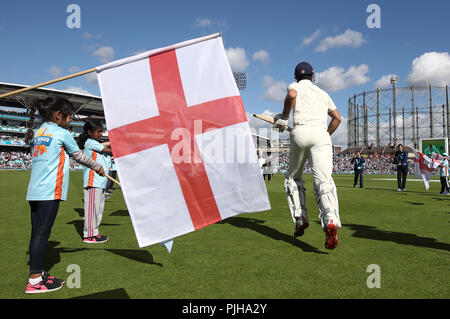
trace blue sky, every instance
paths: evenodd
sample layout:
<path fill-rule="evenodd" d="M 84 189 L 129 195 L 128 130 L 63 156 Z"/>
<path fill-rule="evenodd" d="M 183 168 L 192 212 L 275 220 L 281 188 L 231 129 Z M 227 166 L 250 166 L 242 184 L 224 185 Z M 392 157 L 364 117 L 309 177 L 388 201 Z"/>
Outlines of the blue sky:
<path fill-rule="evenodd" d="M 212 33 L 221 32 L 233 69 L 248 73 L 247 89 L 241 93 L 246 111 L 250 113 L 279 112 L 282 108 L 282 97 L 288 83 L 292 82 L 295 65 L 302 60 L 310 62 L 318 75 L 317 84 L 329 92 L 342 114 L 346 116 L 348 98 L 356 93 L 374 89 L 377 81 L 390 74 L 398 74 L 400 86 L 412 82 L 439 85 L 450 83 L 450 42 L 448 42 L 450 2 L 433 0 L 425 1 L 365 1 L 361 0 L 321 1 L 169 1 L 73 1 L 52 0 L 48 1 L 10 1 L 2 3 L 0 13 L 0 81 L 31 85 L 79 70 L 95 67 L 108 60 L 124 58 L 139 52 L 165 46 Z M 53 88 L 85 91 L 100 95 L 96 80 L 85 76 L 54 85 Z M 73 2 L 81 7 L 81 29 L 69 29 L 66 24 L 67 6 Z M 370 14 L 365 11 L 370 3 L 379 5 L 381 12 L 381 28 L 368 28 L 366 21 Z"/>

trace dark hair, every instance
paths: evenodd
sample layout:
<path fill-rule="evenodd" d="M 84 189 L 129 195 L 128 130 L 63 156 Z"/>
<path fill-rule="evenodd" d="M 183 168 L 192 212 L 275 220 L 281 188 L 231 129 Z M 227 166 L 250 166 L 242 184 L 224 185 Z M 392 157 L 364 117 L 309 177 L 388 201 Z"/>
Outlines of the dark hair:
<path fill-rule="evenodd" d="M 299 76 L 295 75 L 296 81 L 298 82 L 305 79 L 312 80 L 313 75 L 311 74 L 303 74 Z"/>
<path fill-rule="evenodd" d="M 64 117 L 73 114 L 74 110 L 74 106 L 70 101 L 66 99 L 61 97 L 50 96 L 44 99 L 36 99 L 32 101 L 29 107 L 29 113 L 30 119 L 28 123 L 28 132 L 27 130 L 25 141 L 27 144 L 33 139 L 34 135 L 33 129 L 35 117 L 36 110 L 38 111 L 40 116 L 44 122 L 51 121 L 54 112 L 60 111 Z"/>
<path fill-rule="evenodd" d="M 77 143 L 80 149 L 84 149 L 85 145 L 85 143 L 90 136 L 89 135 L 88 131 L 94 131 L 98 129 L 99 127 L 103 127 L 102 123 L 98 121 L 94 120 L 86 120 L 86 121 L 83 128 L 84 129 L 83 133 L 78 136 L 77 139 Z"/>

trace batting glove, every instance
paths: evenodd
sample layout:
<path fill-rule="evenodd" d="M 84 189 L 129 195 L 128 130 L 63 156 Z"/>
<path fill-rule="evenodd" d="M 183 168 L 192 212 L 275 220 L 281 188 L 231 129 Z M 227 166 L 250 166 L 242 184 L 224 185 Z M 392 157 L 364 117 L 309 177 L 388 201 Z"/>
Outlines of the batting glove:
<path fill-rule="evenodd" d="M 280 114 L 276 114 L 274 118 L 274 122 L 273 127 L 281 132 L 282 132 L 288 128 L 288 116 L 284 116 L 283 114 L 279 113 Z"/>

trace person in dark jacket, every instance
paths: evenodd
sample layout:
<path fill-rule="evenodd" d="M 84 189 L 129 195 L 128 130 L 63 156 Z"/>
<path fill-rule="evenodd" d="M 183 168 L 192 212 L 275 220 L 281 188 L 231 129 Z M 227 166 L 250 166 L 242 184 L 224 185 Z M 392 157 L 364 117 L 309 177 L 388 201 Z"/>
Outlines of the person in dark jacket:
<path fill-rule="evenodd" d="M 358 180 L 358 176 L 359 178 L 360 184 L 360 188 L 363 188 L 363 176 L 365 159 L 360 154 L 360 152 L 357 152 L 355 157 L 352 158 L 351 162 L 354 166 L 355 177 L 354 178 L 354 183 L 353 187 L 356 188 Z"/>
<path fill-rule="evenodd" d="M 398 186 L 397 191 L 406 191 L 406 181 L 408 173 L 408 156 L 407 152 L 403 149 L 403 145 L 399 143 L 398 148 L 398 149 L 395 154 L 394 159 L 394 164 L 397 165 L 397 180 Z"/>

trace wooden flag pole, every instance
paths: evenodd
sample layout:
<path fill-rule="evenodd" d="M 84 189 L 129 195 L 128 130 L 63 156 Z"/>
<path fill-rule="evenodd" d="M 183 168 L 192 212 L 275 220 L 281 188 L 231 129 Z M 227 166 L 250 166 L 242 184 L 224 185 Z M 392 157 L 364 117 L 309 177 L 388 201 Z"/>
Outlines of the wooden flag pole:
<path fill-rule="evenodd" d="M 95 72 L 97 68 L 93 68 L 87 70 L 76 73 L 62 77 L 49 81 L 38 84 L 24 88 L 14 91 L 3 94 L 0 95 L 0 98 L 2 98 L 17 94 L 34 89 L 40 87 L 46 86 L 51 84 L 59 82 L 76 77 L 90 73 Z"/>
<path fill-rule="evenodd" d="M 106 177 L 118 185 L 121 186 L 119 182 L 110 176 L 106 174 L 105 173 L 105 177 Z"/>

